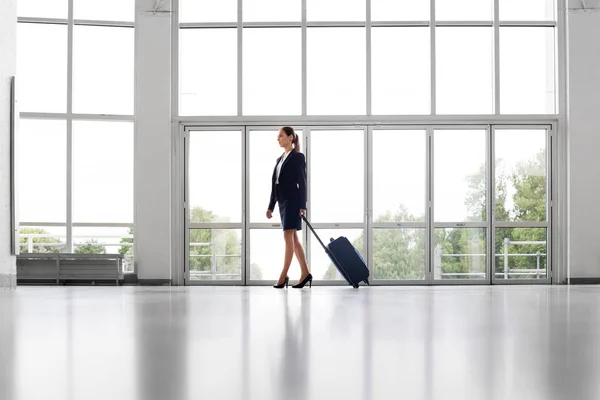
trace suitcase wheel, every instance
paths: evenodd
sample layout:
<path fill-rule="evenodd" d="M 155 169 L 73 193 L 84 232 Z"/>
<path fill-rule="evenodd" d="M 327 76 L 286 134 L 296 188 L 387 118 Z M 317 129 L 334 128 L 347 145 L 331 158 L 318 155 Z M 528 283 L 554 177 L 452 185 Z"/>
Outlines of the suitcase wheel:
<path fill-rule="evenodd" d="M 363 282 L 367 285 L 371 286 L 370 285 L 370 284 L 368 280 L 369 279 L 365 279 Z"/>

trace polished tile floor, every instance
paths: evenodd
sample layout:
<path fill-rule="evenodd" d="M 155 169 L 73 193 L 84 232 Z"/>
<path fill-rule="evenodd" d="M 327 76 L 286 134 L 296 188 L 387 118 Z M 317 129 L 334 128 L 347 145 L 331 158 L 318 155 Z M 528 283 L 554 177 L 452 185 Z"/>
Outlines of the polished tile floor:
<path fill-rule="evenodd" d="M 360 289 L 323 287 L 277 290 L 266 287 L 151 288 L 147 287 L 20 287 L 14 292 L 0 292 L 0 400 L 81 400 L 274 399 L 474 399 L 580 400 L 600 398 L 600 286 L 518 287 L 416 287 L 408 288 L 374 287 Z"/>

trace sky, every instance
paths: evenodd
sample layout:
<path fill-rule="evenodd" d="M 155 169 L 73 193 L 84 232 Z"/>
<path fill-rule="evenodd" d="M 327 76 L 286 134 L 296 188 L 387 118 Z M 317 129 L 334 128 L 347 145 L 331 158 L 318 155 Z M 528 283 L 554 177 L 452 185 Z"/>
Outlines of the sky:
<path fill-rule="evenodd" d="M 73 222 L 133 223 L 133 123 L 127 122 L 76 121 L 73 126 Z M 132 115 L 133 109 L 134 30 L 130 28 L 74 26 L 73 113 Z M 360 115 L 366 112 L 366 28 L 310 28 L 307 33 L 308 114 L 313 115 Z M 372 32 L 372 102 L 374 115 L 404 114 L 427 115 L 430 109 L 430 29 L 426 27 L 373 27 Z M 301 28 L 244 29 L 243 31 L 243 109 L 245 115 L 299 115 L 301 111 Z M 312 130 L 309 152 L 312 222 L 361 222 L 364 214 L 364 131 L 351 128 L 336 131 Z M 437 113 L 446 114 L 493 114 L 494 57 L 492 28 L 437 27 L 436 50 Z M 185 29 L 180 34 L 181 115 L 233 115 L 237 113 L 237 30 L 233 29 Z M 22 222 L 66 222 L 66 121 L 21 120 L 19 163 L 20 209 Z M 501 113 L 554 113 L 554 37 L 552 28 L 513 28 L 500 28 Z M 414 216 L 425 213 L 426 131 L 415 129 L 399 131 L 375 131 L 373 143 L 373 202 L 375 217 L 404 204 Z M 67 112 L 67 27 L 62 25 L 18 24 L 18 64 L 21 112 Z M 242 190 L 241 131 L 193 133 L 190 164 L 190 202 L 241 223 Z M 460 222 L 468 217 L 464 204 L 467 176 L 476 172 L 485 159 L 485 131 L 435 131 L 434 175 L 435 221 Z M 281 151 L 276 143 L 276 130 L 254 130 L 249 135 L 249 210 L 251 223 L 278 223 L 278 211 L 270 222 L 265 218 L 272 168 Z M 514 131 L 498 136 L 496 152 L 509 172 L 520 161 L 529 160 L 546 145 L 542 132 Z M 232 22 L 237 20 L 236 0 L 205 1 L 181 0 L 181 22 Z M 365 20 L 365 0 L 307 0 L 308 21 Z M 300 21 L 300 1 L 244 0 L 243 21 Z M 134 21 L 133 1 L 113 0 L 103 3 L 74 0 L 75 19 Z M 437 20 L 492 20 L 492 0 L 438 0 L 436 7 Z M 283 256 L 269 247 L 279 240 L 283 248 L 280 230 L 251 233 L 251 261 L 261 264 L 266 279 L 277 275 Z M 372 0 L 372 20 L 429 20 L 429 1 L 407 2 Z M 552 0 L 500 0 L 500 19 L 538 21 L 554 17 Z M 24 17 L 67 18 L 67 0 L 18 0 L 18 14 Z M 74 235 L 124 235 L 128 228 L 76 228 Z M 330 262 L 314 241 L 310 262 L 318 273 Z M 360 236 L 361 230 L 323 232 L 324 239 L 345 234 L 351 241 Z M 47 227 L 49 232 L 64 233 L 64 228 Z M 333 202 L 343 192 L 345 201 Z"/>

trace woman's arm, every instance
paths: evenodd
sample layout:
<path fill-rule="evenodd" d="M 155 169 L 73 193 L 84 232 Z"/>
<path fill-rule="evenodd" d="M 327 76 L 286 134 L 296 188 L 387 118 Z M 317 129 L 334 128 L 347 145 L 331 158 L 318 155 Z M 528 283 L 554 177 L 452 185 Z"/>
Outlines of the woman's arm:
<path fill-rule="evenodd" d="M 299 186 L 299 201 L 300 209 L 306 209 L 307 193 L 306 163 L 305 154 L 298 152 L 298 161 L 296 162 L 297 174 L 297 182 Z"/>

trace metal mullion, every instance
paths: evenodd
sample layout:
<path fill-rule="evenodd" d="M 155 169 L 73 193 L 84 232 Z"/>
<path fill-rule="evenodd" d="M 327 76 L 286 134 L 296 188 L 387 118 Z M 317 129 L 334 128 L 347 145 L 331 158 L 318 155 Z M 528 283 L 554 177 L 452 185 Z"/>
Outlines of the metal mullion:
<path fill-rule="evenodd" d="M 189 229 L 217 229 L 221 230 L 238 229 L 243 229 L 243 223 L 212 223 L 214 222 L 206 223 L 195 223 L 189 222 Z"/>
<path fill-rule="evenodd" d="M 21 226 L 28 227 L 66 227 L 66 223 L 48 222 L 19 222 L 20 227 Z"/>
<path fill-rule="evenodd" d="M 20 112 L 19 115 L 20 119 L 32 119 L 55 120 L 66 120 L 68 117 L 67 113 L 49 113 L 27 112 Z"/>
<path fill-rule="evenodd" d="M 374 280 L 374 272 L 375 268 L 374 263 L 374 233 L 375 225 L 373 218 L 373 203 L 374 199 L 373 188 L 373 179 L 374 175 L 373 166 L 373 140 L 374 130 L 373 126 L 367 126 L 367 147 L 366 151 L 367 157 L 366 161 L 367 175 L 366 196 L 367 200 L 366 211 L 366 228 L 365 233 L 368 233 L 368 240 L 364 241 L 367 245 L 366 254 L 367 258 L 367 262 L 370 273 L 369 281 Z"/>
<path fill-rule="evenodd" d="M 302 90 L 302 116 L 307 116 L 307 8 L 306 6 L 307 0 L 301 0 L 301 43 L 301 51 L 302 73 L 301 82 Z"/>
<path fill-rule="evenodd" d="M 279 230 L 283 227 L 281 223 L 250 223 L 252 222 L 248 223 L 248 228 L 249 230 L 256 229 L 275 229 Z"/>
<path fill-rule="evenodd" d="M 494 21 L 493 25 L 494 51 L 494 103 L 493 101 L 495 115 L 500 115 L 500 107 L 501 103 L 500 96 L 500 83 L 501 85 L 500 76 L 500 43 L 499 12 L 499 0 L 494 0 Z"/>
<path fill-rule="evenodd" d="M 73 17 L 74 0 L 68 0 L 68 23 L 67 27 L 68 31 L 67 58 L 67 117 L 66 121 L 67 133 L 67 152 L 66 203 L 66 232 L 67 236 L 66 241 L 66 248 L 68 252 L 73 252 L 73 240 L 72 236 L 73 232 L 73 156 L 73 120 L 72 116 L 73 104 L 73 34 L 74 30 Z"/>
<path fill-rule="evenodd" d="M 552 226 L 554 205 L 553 196 L 554 185 L 553 184 L 552 164 L 554 149 L 553 131 L 551 128 L 546 130 L 546 191 L 546 221 L 548 226 L 546 229 L 546 267 L 547 277 L 551 282 L 553 279 L 553 251 L 554 247 L 553 245 Z"/>
<path fill-rule="evenodd" d="M 40 24 L 63 25 L 68 25 L 69 21 L 69 19 L 55 18 L 48 18 L 26 17 L 18 17 L 17 20 L 18 23 L 29 23 Z"/>
<path fill-rule="evenodd" d="M 495 228 L 549 228 L 550 223 L 546 221 L 542 222 L 528 221 L 512 222 L 514 221 L 495 221 Z"/>
<path fill-rule="evenodd" d="M 363 222 L 363 252 L 367 257 L 367 262 L 368 262 L 370 253 L 369 253 L 372 236 L 369 227 L 369 216 L 371 213 L 369 189 L 370 183 L 372 180 L 371 170 L 369 166 L 371 158 L 369 154 L 369 135 L 370 127 L 364 127 L 363 130 L 363 175 L 364 179 L 363 186 L 363 199 L 364 203 Z M 372 270 L 368 263 L 367 267 Z M 370 0 L 366 1 L 370 4 Z"/>
<path fill-rule="evenodd" d="M 243 285 L 246 285 L 250 274 L 250 244 L 249 240 L 250 234 L 249 230 L 250 212 L 248 212 L 250 204 L 249 191 L 249 187 L 248 183 L 250 178 L 249 163 L 249 131 L 247 127 L 244 127 L 242 134 L 242 177 L 242 222 L 243 226 L 242 231 L 242 245 L 241 254 L 242 258 L 241 263 L 241 281 Z"/>
<path fill-rule="evenodd" d="M 495 140 L 494 127 L 490 125 L 486 136 L 486 171 L 487 175 L 486 184 L 486 214 L 488 226 L 488 234 L 486 235 L 487 243 L 486 249 L 487 254 L 486 261 L 488 273 L 488 281 L 493 285 L 495 281 L 495 224 L 495 200 L 496 196 L 495 181 Z"/>
<path fill-rule="evenodd" d="M 311 143 L 310 139 L 311 129 L 308 125 L 303 130 L 305 141 L 305 151 L 304 151 L 307 167 L 307 206 L 306 217 L 310 222 L 311 218 L 311 212 L 312 202 L 311 198 L 312 194 L 311 172 L 312 168 L 311 147 Z M 312 233 L 303 220 L 304 231 L 305 251 L 305 256 L 308 264 L 310 267 L 311 253 L 311 243 L 310 236 Z M 302 0 L 303 8 L 303 20 L 306 21 L 306 0 Z"/>
<path fill-rule="evenodd" d="M 436 106 L 437 99 L 436 90 L 437 85 L 436 66 L 436 27 L 435 23 L 436 15 L 436 0 L 430 0 L 430 112 L 433 117 L 437 114 L 437 104 Z"/>
<path fill-rule="evenodd" d="M 438 27 L 491 27 L 494 25 L 493 21 L 436 21 L 435 26 Z"/>
<path fill-rule="evenodd" d="M 372 222 L 371 227 L 375 229 L 427 229 L 427 222 Z"/>
<path fill-rule="evenodd" d="M 365 229 L 364 222 L 359 222 L 337 223 L 315 223 L 311 222 L 311 224 L 315 230 L 320 229 L 338 230 L 339 229 Z"/>
<path fill-rule="evenodd" d="M 246 28 L 302 28 L 302 21 L 299 22 L 243 22 L 243 27 Z"/>
<path fill-rule="evenodd" d="M 553 21 L 499 21 L 499 26 L 502 27 L 551 27 L 553 28 L 557 26 L 557 23 Z"/>
<path fill-rule="evenodd" d="M 183 129 L 184 152 L 183 150 L 184 158 L 184 179 L 183 177 L 184 185 L 184 239 L 184 285 L 190 285 L 190 250 L 189 246 L 190 240 L 190 221 L 191 217 L 189 203 L 189 159 L 190 149 L 189 140 L 190 136 L 189 131 Z"/>
<path fill-rule="evenodd" d="M 179 26 L 180 29 L 205 29 L 234 28 L 238 28 L 238 22 L 213 22 L 211 23 L 180 23 Z"/>
<path fill-rule="evenodd" d="M 243 0 L 237 0 L 238 8 L 237 35 L 238 33 L 237 50 L 237 115 L 242 117 L 243 113 Z"/>
<path fill-rule="evenodd" d="M 74 25 L 83 26 L 111 27 L 126 28 L 134 28 L 135 25 L 134 22 L 120 21 L 93 20 L 75 19 L 74 21 Z"/>
<path fill-rule="evenodd" d="M 370 21 L 371 27 L 430 27 L 430 21 Z"/>
<path fill-rule="evenodd" d="M 500 279 L 496 280 L 496 285 L 502 285 L 506 286 L 511 285 L 547 285 L 551 283 L 550 279 L 546 278 L 542 279 L 529 279 L 531 280 L 523 279 L 510 279 L 506 280 L 504 279 Z"/>
<path fill-rule="evenodd" d="M 372 41 L 371 18 L 371 0 L 366 0 L 366 68 L 366 115 L 371 117 L 372 113 Z"/>
<path fill-rule="evenodd" d="M 434 173 L 434 129 L 430 126 L 427 130 L 426 141 L 426 191 L 425 208 L 426 212 L 425 216 L 426 228 L 425 253 L 426 254 L 425 277 L 425 282 L 432 284 L 434 280 L 433 273 L 433 252 L 435 240 L 433 223 L 434 219 Z"/>
<path fill-rule="evenodd" d="M 496 131 L 503 130 L 547 130 L 552 128 L 552 123 L 542 124 L 534 123 L 529 124 L 518 124 L 510 125 L 494 124 L 494 126 Z"/>
<path fill-rule="evenodd" d="M 307 22 L 307 27 L 341 27 L 366 27 L 366 21 L 314 21 L 312 22 Z"/>
<path fill-rule="evenodd" d="M 426 278 L 422 280 L 412 279 L 396 279 L 398 280 L 390 279 L 373 279 L 369 281 L 371 286 L 423 286 L 427 284 Z"/>
<path fill-rule="evenodd" d="M 435 228 L 442 229 L 440 228 L 451 229 L 471 229 L 469 228 L 476 229 L 474 228 L 480 229 L 487 228 L 487 222 L 483 221 L 481 222 L 434 222 L 433 224 L 434 230 Z"/>
<path fill-rule="evenodd" d="M 135 225 L 131 223 L 98 223 L 82 222 L 80 223 L 72 223 L 73 227 L 108 227 L 106 228 L 112 227 L 116 227 L 131 228 Z"/>

